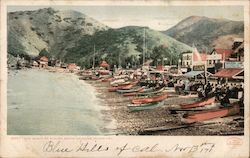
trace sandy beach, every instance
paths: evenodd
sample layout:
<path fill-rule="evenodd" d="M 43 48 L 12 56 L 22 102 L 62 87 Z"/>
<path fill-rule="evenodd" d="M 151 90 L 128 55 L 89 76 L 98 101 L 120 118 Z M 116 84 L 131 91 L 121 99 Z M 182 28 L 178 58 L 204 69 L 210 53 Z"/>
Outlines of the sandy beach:
<path fill-rule="evenodd" d="M 115 119 L 116 123 L 116 135 L 137 135 L 146 128 L 159 127 L 165 126 L 166 127 L 174 127 L 179 125 L 183 125 L 180 120 L 182 113 L 175 114 L 171 114 L 169 110 L 170 105 L 174 104 L 189 103 L 194 102 L 198 98 L 170 98 L 166 99 L 164 106 L 154 109 L 134 112 L 130 112 L 127 107 L 127 105 L 133 97 L 125 97 L 115 92 L 108 92 L 109 82 L 94 81 L 88 80 L 86 82 L 94 86 L 99 94 L 96 96 L 102 100 L 102 106 L 109 107 L 105 110 L 102 110 L 102 113 L 110 117 L 110 115 Z M 192 127 L 156 132 L 150 134 L 155 135 L 186 135 L 184 136 L 193 135 L 229 135 L 237 133 L 243 133 L 244 128 L 239 126 L 239 124 L 235 118 L 238 117 L 229 117 L 221 119 L 215 119 L 212 121 L 216 123 L 203 126 Z"/>
<path fill-rule="evenodd" d="M 79 80 L 84 84 L 80 84 L 79 92 L 81 88 L 85 92 L 84 86 L 88 85 L 94 89 L 93 94 L 97 96 L 98 102 L 98 108 L 101 114 L 101 117 L 96 119 L 100 119 L 106 124 L 98 127 L 98 128 L 111 131 L 103 135 L 140 135 L 145 129 L 149 128 L 162 127 L 169 128 L 184 125 L 181 121 L 182 116 L 185 112 L 180 112 L 173 114 L 169 111 L 170 105 L 176 105 L 184 103 L 190 103 L 198 100 L 198 98 L 192 97 L 170 97 L 165 100 L 164 106 L 149 110 L 138 111 L 134 112 L 130 112 L 127 106 L 131 101 L 132 97 L 125 97 L 115 92 L 108 92 L 108 89 L 110 86 L 109 82 L 103 82 L 100 80 Z M 244 130 L 242 123 L 240 126 L 239 120 L 243 120 L 241 115 L 232 116 L 224 118 L 214 119 L 210 121 L 205 121 L 210 124 L 199 126 L 192 126 L 183 128 L 160 131 L 155 132 L 151 133 L 145 133 L 148 135 L 183 135 L 187 136 L 198 135 L 224 135 L 243 134 Z M 41 70 L 40 74 L 41 73 L 46 71 L 50 74 L 55 73 L 60 74 L 64 76 L 73 76 L 77 81 L 80 76 L 76 74 L 69 75 L 69 72 L 64 69 L 59 69 L 50 67 L 45 70 Z M 81 106 L 84 105 L 85 99 Z"/>

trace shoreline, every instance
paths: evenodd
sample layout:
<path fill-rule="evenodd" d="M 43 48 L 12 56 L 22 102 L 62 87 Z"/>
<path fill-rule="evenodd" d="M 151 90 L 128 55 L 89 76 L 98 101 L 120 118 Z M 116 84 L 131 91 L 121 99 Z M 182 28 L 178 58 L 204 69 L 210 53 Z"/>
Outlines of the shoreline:
<path fill-rule="evenodd" d="M 19 87 L 16 91 L 12 91 L 13 87 L 8 87 L 8 97 L 10 97 L 7 106 L 9 113 L 8 112 L 9 121 L 20 117 L 19 122 L 24 123 L 23 127 L 20 127 L 14 123 L 8 124 L 8 134 L 27 134 L 31 135 L 35 134 L 44 135 L 86 135 L 108 135 L 113 132 L 114 126 L 113 119 L 107 117 L 102 113 L 103 107 L 101 103 L 102 101 L 97 96 L 98 94 L 95 87 L 85 82 L 80 81 L 77 75 L 73 73 L 68 73 L 60 69 L 57 70 L 53 68 L 43 69 L 34 68 L 32 69 L 23 69 L 15 71 L 10 70 L 8 74 L 8 80 L 12 80 L 12 86 Z M 32 89 L 37 87 L 44 84 L 46 82 L 45 88 L 41 88 L 37 91 Z M 20 96 L 22 94 L 30 94 L 25 97 L 19 98 L 14 95 Z M 37 113 L 41 114 L 41 117 L 35 117 L 32 115 Z M 21 87 L 19 82 L 24 79 L 26 80 Z M 33 126 L 33 122 L 29 122 L 29 120 L 32 120 L 39 123 Z M 44 127 L 43 130 L 39 130 L 40 126 Z M 26 116 L 19 116 L 24 112 Z M 55 127 L 55 123 L 61 127 Z M 65 89 L 68 93 L 63 93 Z M 53 123 L 48 122 L 52 119 Z M 34 80 L 33 84 L 29 83 Z M 24 89 L 21 92 L 20 89 Z M 8 108 L 12 106 L 14 108 Z"/>
<path fill-rule="evenodd" d="M 98 109 L 101 115 L 100 119 L 103 119 L 104 126 L 99 126 L 101 131 L 103 131 L 103 135 L 139 135 L 140 132 L 148 128 L 161 127 L 175 127 L 179 125 L 183 125 L 181 122 L 181 117 L 184 113 L 171 114 L 169 110 L 170 105 L 176 104 L 189 103 L 193 102 L 197 100 L 197 98 L 187 98 L 189 97 L 181 98 L 166 98 L 164 106 L 149 110 L 138 111 L 134 112 L 130 112 L 127 107 L 133 97 L 125 97 L 115 92 L 108 92 L 108 89 L 110 86 L 109 82 L 102 82 L 99 80 L 86 80 L 81 82 L 80 80 L 81 84 L 86 84 L 92 87 L 94 91 L 93 94 L 97 100 Z M 211 125 L 207 126 L 196 126 L 185 128 L 163 131 L 155 132 L 149 135 L 181 136 L 201 136 L 222 135 L 226 133 L 235 132 L 244 132 L 244 127 L 238 127 L 237 121 L 234 121 L 234 117 L 228 117 L 224 118 L 214 119 L 215 123 Z M 65 69 L 59 68 L 49 67 L 45 69 L 40 69 L 53 73 L 69 73 L 73 75 L 78 81 L 80 76 L 76 73 L 71 73 Z"/>
<path fill-rule="evenodd" d="M 113 117 L 109 115 L 110 108 L 104 104 L 105 102 L 105 100 L 100 97 L 102 94 L 97 88 L 90 83 L 86 82 L 88 81 L 79 80 L 80 75 L 77 75 L 77 72 L 70 72 L 69 70 L 62 68 L 49 67 L 45 69 L 45 70 L 52 73 L 67 73 L 72 75 L 77 80 L 82 84 L 88 85 L 93 91 L 93 96 L 94 96 L 96 100 L 95 100 L 97 104 L 98 110 L 99 111 L 101 115 L 100 116 L 102 120 L 103 118 L 104 126 L 101 126 L 100 129 L 102 131 L 103 135 L 115 135 L 117 132 L 117 121 Z"/>
<path fill-rule="evenodd" d="M 70 74 L 77 80 L 82 84 L 89 86 L 92 90 L 93 94 L 91 94 L 95 97 L 95 101 L 98 108 L 98 110 L 100 114 L 100 118 L 103 120 L 104 126 L 101 126 L 99 127 L 102 132 L 103 135 L 113 135 L 116 131 L 117 124 L 115 119 L 111 117 L 106 112 L 110 110 L 109 107 L 103 106 L 103 102 L 105 101 L 98 96 L 101 95 L 101 94 L 96 87 L 86 81 L 80 80 L 79 79 L 79 75 L 77 75 L 77 72 L 70 72 L 69 70 L 62 68 L 49 67 L 45 69 L 45 70 L 51 73 L 66 73 Z"/>
<path fill-rule="evenodd" d="M 110 108 L 104 112 L 107 115 L 111 115 L 116 120 L 117 124 L 116 135 L 139 135 L 139 131 L 140 132 L 147 128 L 160 127 L 164 126 L 167 127 L 174 127 L 177 125 L 183 125 L 181 122 L 180 117 L 183 113 L 174 114 L 170 114 L 169 107 L 173 104 L 189 103 L 194 102 L 198 98 L 167 98 L 164 106 L 154 109 L 134 112 L 130 112 L 127 107 L 127 105 L 133 97 L 125 97 L 115 92 L 108 92 L 109 82 L 104 82 L 91 80 L 87 80 L 86 83 L 88 83 L 95 87 L 100 94 L 96 96 L 105 102 L 104 106 Z M 218 118 L 211 121 L 216 123 L 206 126 L 196 126 L 185 128 L 171 130 L 165 131 L 155 132 L 149 135 L 155 135 L 178 136 L 200 136 L 219 135 L 228 134 L 235 131 L 237 132 L 242 131 L 244 132 L 244 128 L 237 127 L 237 122 L 232 122 L 234 119 L 234 117 L 229 117 L 225 118 Z M 206 122 L 211 122 L 210 120 Z"/>

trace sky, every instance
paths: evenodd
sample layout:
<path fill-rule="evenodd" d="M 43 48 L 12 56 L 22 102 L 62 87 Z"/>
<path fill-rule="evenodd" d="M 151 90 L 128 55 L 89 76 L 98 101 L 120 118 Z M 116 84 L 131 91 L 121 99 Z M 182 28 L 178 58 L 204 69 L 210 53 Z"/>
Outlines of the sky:
<path fill-rule="evenodd" d="M 8 6 L 8 12 L 18 11 L 33 10 L 44 8 L 51 7 L 57 10 L 73 10 L 81 12 L 91 17 L 108 26 L 113 28 L 117 28 L 134 25 L 139 26 L 146 26 L 156 30 L 163 31 L 168 29 L 175 25 L 182 20 L 190 16 L 203 16 L 211 18 L 222 19 L 226 19 L 238 21 L 244 21 L 244 14 L 243 7 L 239 6 Z"/>

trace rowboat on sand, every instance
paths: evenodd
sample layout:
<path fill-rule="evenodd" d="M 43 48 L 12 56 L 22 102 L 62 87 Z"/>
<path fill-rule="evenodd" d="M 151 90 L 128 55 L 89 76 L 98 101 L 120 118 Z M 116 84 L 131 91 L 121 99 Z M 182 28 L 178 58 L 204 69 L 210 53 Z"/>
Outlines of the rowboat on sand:
<path fill-rule="evenodd" d="M 110 73 L 110 71 L 108 70 L 98 70 L 97 72 L 101 75 L 109 75 Z"/>
<path fill-rule="evenodd" d="M 112 86 L 120 83 L 124 83 L 125 81 L 125 79 L 121 78 L 123 79 L 116 79 L 110 82 L 110 83 Z"/>
<path fill-rule="evenodd" d="M 214 103 L 215 103 L 215 97 L 210 97 L 212 98 L 208 98 L 204 100 L 203 100 L 188 104 L 181 104 L 179 105 L 181 109 L 186 109 L 191 108 L 200 107 Z"/>
<path fill-rule="evenodd" d="M 239 113 L 240 111 L 240 107 L 238 103 L 234 103 L 230 106 L 214 110 L 211 110 L 199 112 L 195 112 L 187 115 L 183 117 L 182 122 L 185 123 L 189 124 L 192 123 L 204 121 L 216 118 L 218 118 L 222 117 L 235 115 Z"/>
<path fill-rule="evenodd" d="M 114 92 L 118 90 L 127 90 L 131 89 L 134 85 L 126 85 L 122 86 L 112 87 L 107 90 L 110 92 Z"/>
<path fill-rule="evenodd" d="M 137 92 L 124 93 L 123 95 L 124 97 L 131 96 L 135 96 L 139 94 L 140 93 L 152 92 L 154 89 L 152 88 L 145 88 Z"/>
<path fill-rule="evenodd" d="M 131 85 L 135 85 L 139 82 L 137 81 L 132 81 L 134 82 L 130 81 L 126 81 L 128 82 L 120 83 L 111 85 L 116 87 L 117 86 L 122 86 Z"/>
<path fill-rule="evenodd" d="M 168 94 L 167 93 L 163 93 L 163 94 L 151 97 L 145 98 L 137 98 L 132 100 L 131 102 L 134 104 L 140 104 L 153 103 L 165 100 L 167 98 Z"/>
<path fill-rule="evenodd" d="M 136 111 L 147 110 L 156 108 L 164 105 L 164 101 L 161 101 L 152 103 L 144 104 L 131 104 L 127 105 L 128 109 L 131 111 Z"/>
<path fill-rule="evenodd" d="M 163 87 L 164 88 L 159 88 L 161 89 L 150 91 L 152 90 L 148 91 L 142 92 L 135 94 L 138 96 L 146 96 L 155 95 L 163 92 L 165 88 Z"/>
<path fill-rule="evenodd" d="M 139 92 L 144 90 L 144 87 L 138 87 L 140 88 L 126 89 L 128 90 L 124 89 L 118 89 L 117 92 L 120 93 L 126 93 L 124 94 L 128 93 Z"/>
<path fill-rule="evenodd" d="M 102 82 L 106 82 L 114 80 L 113 79 L 113 77 L 108 77 L 103 79 L 102 78 Z"/>

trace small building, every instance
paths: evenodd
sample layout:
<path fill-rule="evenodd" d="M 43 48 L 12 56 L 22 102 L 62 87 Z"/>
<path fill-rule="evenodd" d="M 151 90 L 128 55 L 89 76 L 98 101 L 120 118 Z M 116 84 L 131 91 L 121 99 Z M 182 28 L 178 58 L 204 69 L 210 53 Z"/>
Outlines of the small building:
<path fill-rule="evenodd" d="M 216 51 L 212 51 L 210 55 L 209 53 L 207 56 L 207 68 L 211 68 L 215 67 L 216 63 L 220 63 L 222 60 L 222 54 L 218 54 Z"/>
<path fill-rule="evenodd" d="M 244 42 L 242 38 L 242 40 L 238 39 L 238 40 L 234 42 L 232 49 L 233 49 L 233 53 L 231 57 L 235 59 L 235 61 L 239 61 L 243 62 L 244 60 Z"/>
<path fill-rule="evenodd" d="M 62 62 L 60 60 L 56 60 L 55 67 L 61 67 Z"/>
<path fill-rule="evenodd" d="M 242 68 L 225 68 L 227 69 L 222 69 L 216 73 L 212 75 L 210 79 L 211 81 L 217 83 L 217 84 L 221 84 L 228 83 L 226 84 L 233 83 L 240 83 L 244 82 L 244 69 Z"/>
<path fill-rule="evenodd" d="M 71 63 L 67 65 L 67 69 L 69 69 L 71 71 L 75 71 L 77 69 L 77 65 L 75 63 Z"/>
<path fill-rule="evenodd" d="M 66 69 L 68 65 L 69 64 L 63 63 L 62 62 L 60 66 L 62 66 L 60 67 Z"/>
<path fill-rule="evenodd" d="M 109 69 L 109 64 L 105 61 L 103 60 L 100 64 L 99 66 L 105 69 Z"/>
<path fill-rule="evenodd" d="M 40 57 L 38 61 L 40 69 L 41 68 L 46 68 L 48 65 L 48 61 L 49 61 L 48 57 L 44 56 L 43 56 L 41 57 Z"/>
<path fill-rule="evenodd" d="M 157 71 L 164 71 L 164 66 L 162 65 L 157 65 L 156 68 Z"/>
<path fill-rule="evenodd" d="M 211 65 L 207 68 L 213 68 L 214 65 L 214 72 L 217 72 L 219 69 L 224 68 L 225 68 L 225 62 L 231 60 L 231 55 L 233 54 L 233 50 L 229 49 L 220 49 L 216 48 L 210 53 L 214 56 L 211 56 L 211 60 L 208 61 L 208 65 Z"/>
<path fill-rule="evenodd" d="M 48 63 L 48 66 L 50 66 L 54 67 L 56 64 L 56 62 L 57 60 L 53 58 L 51 58 Z"/>
<path fill-rule="evenodd" d="M 37 67 L 39 67 L 39 63 L 37 61 L 33 61 L 32 66 Z"/>
<path fill-rule="evenodd" d="M 195 53 L 190 52 L 192 53 L 183 53 L 182 55 L 181 66 L 187 68 L 192 68 L 194 64 L 195 66 L 197 63 L 198 62 L 206 61 L 207 57 L 207 53 L 204 52 L 200 53 L 199 52 L 199 57 L 195 55 L 193 54 Z"/>
<path fill-rule="evenodd" d="M 193 62 L 192 64 L 193 53 L 183 53 L 182 55 L 181 66 L 184 67 L 189 68 L 187 67 L 192 67 Z"/>
<path fill-rule="evenodd" d="M 231 49 L 222 49 L 217 48 L 213 49 L 214 50 L 210 53 L 213 54 L 218 54 L 219 55 L 220 53 L 221 57 L 221 61 L 223 62 L 229 60 L 229 59 L 231 56 L 233 52 L 233 50 Z"/>

